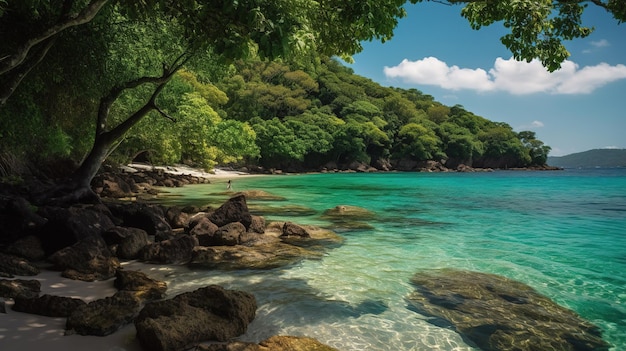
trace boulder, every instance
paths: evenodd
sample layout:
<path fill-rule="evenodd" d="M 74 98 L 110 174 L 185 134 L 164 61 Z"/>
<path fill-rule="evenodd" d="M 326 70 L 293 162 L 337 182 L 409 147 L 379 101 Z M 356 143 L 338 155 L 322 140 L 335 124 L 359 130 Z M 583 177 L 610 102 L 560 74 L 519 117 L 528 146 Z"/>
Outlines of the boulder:
<path fill-rule="evenodd" d="M 214 236 L 215 243 L 212 245 L 219 246 L 232 246 L 236 245 L 241 244 L 242 240 L 241 236 L 246 233 L 246 227 L 242 224 L 238 222 L 233 222 L 225 225 L 221 227 L 215 232 Z"/>
<path fill-rule="evenodd" d="M 132 292 L 142 301 L 149 301 L 158 300 L 164 298 L 167 288 L 167 284 L 164 282 L 155 280 L 150 278 L 144 273 L 137 271 L 126 271 L 122 269 L 118 269 L 114 283 L 114 286 L 120 291 L 125 291 Z"/>
<path fill-rule="evenodd" d="M 0 279 L 0 297 L 9 298 L 15 298 L 19 297 L 26 298 L 35 298 L 39 296 L 41 289 L 41 285 L 40 281 L 36 280 L 28 280 L 16 279 L 10 280 L 4 279 Z"/>
<path fill-rule="evenodd" d="M 123 259 L 136 259 L 143 248 L 150 243 L 147 232 L 142 229 L 130 227 L 114 227 L 103 233 L 103 238 L 109 247 L 113 247 L 116 256 Z"/>
<path fill-rule="evenodd" d="M 15 298 L 15 303 L 12 309 L 16 311 L 52 317 L 67 317 L 79 307 L 86 304 L 83 300 L 75 298 L 57 296 L 45 294 L 43 296 L 32 298 L 19 297 Z"/>
<path fill-rule="evenodd" d="M 260 234 L 264 234 L 266 225 L 265 218 L 261 216 L 252 215 L 251 218 L 251 223 L 249 229 L 248 227 L 248 232 Z"/>
<path fill-rule="evenodd" d="M 46 256 L 41 240 L 37 236 L 33 235 L 28 235 L 16 241 L 9 245 L 5 251 L 6 253 L 22 257 L 32 261 L 36 261 L 43 260 Z"/>
<path fill-rule="evenodd" d="M 115 225 L 106 211 L 99 207 L 91 206 L 76 206 L 68 208 L 56 207 L 42 207 L 38 213 L 49 221 L 42 227 L 40 236 L 44 250 L 49 255 L 61 249 L 75 244 L 79 241 L 86 238 L 99 236 L 105 231 L 111 228 Z"/>
<path fill-rule="evenodd" d="M 154 235 L 156 241 L 167 240 L 173 236 L 172 228 L 167 221 L 162 207 L 157 205 L 152 205 L 140 203 L 126 203 L 122 204 L 111 204 L 109 207 L 113 215 L 120 219 L 122 227 L 132 227 L 142 229 L 146 231 L 148 235 Z"/>
<path fill-rule="evenodd" d="M 208 219 L 208 217 L 204 216 L 200 216 L 193 219 L 193 222 L 189 222 L 189 228 L 188 233 L 198 238 L 200 245 L 205 246 L 210 246 L 211 239 L 215 234 L 219 227 Z"/>
<path fill-rule="evenodd" d="M 86 238 L 71 246 L 60 250 L 48 257 L 48 260 L 58 268 L 64 271 L 62 275 L 68 278 L 86 281 L 105 280 L 111 278 L 115 275 L 117 269 L 120 265 L 118 260 L 112 255 L 105 242 L 100 236 Z"/>
<path fill-rule="evenodd" d="M 26 199 L 17 196 L 15 197 L 9 197 L 5 198 L 0 201 L 0 244 L 7 244 L 13 242 L 18 239 L 28 235 L 34 233 L 46 223 L 46 219 L 38 215 L 35 211 L 35 207 L 30 204 Z"/>
<path fill-rule="evenodd" d="M 12 255 L 0 253 L 0 276 L 7 277 L 13 277 L 14 275 L 27 276 L 31 276 L 39 274 L 40 272 L 39 268 L 38 268 L 25 259 Z"/>
<path fill-rule="evenodd" d="M 323 344 L 315 339 L 306 337 L 288 336 L 273 336 L 257 344 L 253 343 L 235 341 L 223 344 L 198 345 L 194 350 L 201 351 L 337 351 L 339 350 Z"/>
<path fill-rule="evenodd" d="M 193 248 L 198 245 L 198 239 L 189 235 L 179 235 L 179 236 L 169 240 L 162 241 L 145 246 L 140 252 L 139 256 L 141 260 L 149 262 L 158 263 L 177 264 L 189 262 L 191 260 Z"/>
<path fill-rule="evenodd" d="M 246 230 L 250 227 L 252 220 L 246 201 L 245 195 L 238 195 L 231 198 L 216 210 L 209 214 L 208 218 L 219 227 L 235 222 L 239 222 L 245 226 Z"/>
<path fill-rule="evenodd" d="M 608 350 L 609 346 L 601 337 L 600 329 L 591 323 L 582 319 L 574 312 L 558 305 L 525 284 L 492 274 L 446 269 L 445 270 L 427 271 L 415 275 L 411 281 L 417 289 L 407 298 L 411 308 L 435 321 L 440 325 L 444 322 L 482 350 L 581 350 Z"/>
<path fill-rule="evenodd" d="M 189 213 L 184 212 L 183 209 L 177 206 L 174 206 L 169 208 L 165 211 L 165 215 L 166 219 L 172 228 L 184 228 L 188 222 L 190 217 Z"/>
<path fill-rule="evenodd" d="M 105 336 L 113 333 L 125 325 L 131 323 L 138 314 L 141 308 L 141 301 L 136 297 L 134 293 L 127 291 L 119 291 L 113 296 L 93 301 L 88 304 L 80 306 L 71 313 L 66 322 L 66 334 L 76 333 L 83 335 Z"/>
<path fill-rule="evenodd" d="M 291 222 L 285 222 L 283 226 L 282 231 L 281 237 L 291 237 L 293 236 L 303 238 L 310 238 L 311 236 L 306 229 L 298 225 Z"/>
<path fill-rule="evenodd" d="M 148 303 L 141 311 L 135 322 L 137 333 L 137 338 L 144 349 L 154 351 L 171 351 L 182 350 L 202 341 L 225 341 L 245 333 L 250 322 L 254 319 L 257 306 L 254 296 L 245 292 L 225 289 L 219 286 L 211 285 L 194 291 L 181 294 L 169 300 L 159 301 Z"/>

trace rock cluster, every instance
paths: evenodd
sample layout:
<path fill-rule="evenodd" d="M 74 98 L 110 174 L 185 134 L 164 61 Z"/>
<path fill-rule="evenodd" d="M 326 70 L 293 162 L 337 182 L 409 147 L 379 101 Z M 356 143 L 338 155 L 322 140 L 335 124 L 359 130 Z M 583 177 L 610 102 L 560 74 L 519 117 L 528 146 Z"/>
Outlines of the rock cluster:
<path fill-rule="evenodd" d="M 165 283 L 152 280 L 143 273 L 120 269 L 120 260 L 135 259 L 157 264 L 188 264 L 192 267 L 268 268 L 291 263 L 309 257 L 320 257 L 330 242 L 341 243 L 340 237 L 330 231 L 289 223 L 266 223 L 264 217 L 252 215 L 248 209 L 245 194 L 236 194 L 219 208 L 202 210 L 192 207 L 166 207 L 146 203 L 109 200 L 103 204 L 77 204 L 70 207 L 33 206 L 24 198 L 13 195 L 0 198 L 0 276 L 8 278 L 38 275 L 41 266 L 61 272 L 64 277 L 86 281 L 114 279 L 118 291 L 115 295 L 87 303 L 80 299 L 42 294 L 38 280 L 0 279 L 0 311 L 5 311 L 4 299 L 14 299 L 13 310 L 41 315 L 66 318 L 66 334 L 108 336 L 131 322 L 135 324 L 138 339 L 146 350 L 181 350 L 204 340 L 226 341 L 244 333 L 256 312 L 256 301 L 250 293 L 226 290 L 217 286 L 211 286 L 164 300 L 166 289 Z M 95 182 L 101 195 L 107 193 L 125 197 L 129 194 L 120 179 L 107 175 Z M 116 193 L 113 189 L 125 190 Z"/>

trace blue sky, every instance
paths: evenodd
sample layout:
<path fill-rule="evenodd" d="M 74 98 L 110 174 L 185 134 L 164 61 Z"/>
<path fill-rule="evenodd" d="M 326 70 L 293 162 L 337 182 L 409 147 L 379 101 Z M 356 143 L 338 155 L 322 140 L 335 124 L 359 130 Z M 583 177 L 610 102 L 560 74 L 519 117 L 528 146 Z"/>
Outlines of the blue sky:
<path fill-rule="evenodd" d="M 537 62 L 516 62 L 509 51 L 502 45 L 499 38 L 507 32 L 499 22 L 476 31 L 471 29 L 467 20 L 460 16 L 461 7 L 428 2 L 414 5 L 406 5 L 408 16 L 400 21 L 393 39 L 383 44 L 379 42 L 366 42 L 362 52 L 354 56 L 354 64 L 349 65 L 358 74 L 369 78 L 383 85 L 406 88 L 416 88 L 448 106 L 460 104 L 470 111 L 491 120 L 508 123 L 517 131 L 530 130 L 536 132 L 537 137 L 552 148 L 550 156 L 558 156 L 600 148 L 626 148 L 626 23 L 621 25 L 602 9 L 591 6 L 586 9 L 583 20 L 586 25 L 596 27 L 589 37 L 566 42 L 566 46 L 571 56 L 558 72 L 550 74 Z"/>

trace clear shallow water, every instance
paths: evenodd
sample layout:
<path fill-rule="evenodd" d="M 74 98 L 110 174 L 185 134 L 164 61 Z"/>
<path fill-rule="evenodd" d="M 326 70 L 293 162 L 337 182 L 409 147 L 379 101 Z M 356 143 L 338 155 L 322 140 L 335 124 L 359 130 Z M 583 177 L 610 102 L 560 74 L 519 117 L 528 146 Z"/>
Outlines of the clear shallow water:
<path fill-rule="evenodd" d="M 434 173 L 325 174 L 234 178 L 234 191 L 259 189 L 284 197 L 286 201 L 247 201 L 252 209 L 306 207 L 314 214 L 299 216 L 293 211 L 277 215 L 266 215 L 267 220 L 285 220 L 333 228 L 346 238 L 344 245 L 331 249 L 322 260 L 307 260 L 292 266 L 266 271 L 193 271 L 176 274 L 169 277 L 170 295 L 208 284 L 218 284 L 255 293 L 259 306 L 257 317 L 241 340 L 259 341 L 275 334 L 309 336 L 342 350 L 473 350 L 454 331 L 429 324 L 426 318 L 408 309 L 404 298 L 413 290 L 409 280 L 419 270 L 446 267 L 499 274 L 528 284 L 561 305 L 573 310 L 602 329 L 604 338 L 617 350 L 626 350 L 626 169 L 548 172 Z M 226 199 L 225 184 L 220 183 L 172 189 L 168 202 L 220 205 Z M 338 205 L 360 206 L 374 212 L 376 219 L 367 221 L 369 228 L 355 230 L 336 225 L 322 218 L 322 212 Z"/>

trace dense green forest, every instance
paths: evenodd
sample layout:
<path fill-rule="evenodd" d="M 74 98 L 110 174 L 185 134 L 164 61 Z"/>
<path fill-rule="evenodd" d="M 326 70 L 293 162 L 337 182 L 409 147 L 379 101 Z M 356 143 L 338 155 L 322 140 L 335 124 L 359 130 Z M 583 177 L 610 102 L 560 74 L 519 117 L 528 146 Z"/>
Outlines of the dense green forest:
<path fill-rule="evenodd" d="M 343 165 L 359 162 L 385 168 L 426 160 L 446 161 L 448 167 L 462 163 L 477 167 L 518 167 L 545 163 L 549 149 L 531 132 L 516 133 L 505 123 L 493 122 L 467 111 L 461 106 L 444 106 L 420 91 L 386 88 L 354 74 L 329 56 L 350 60 L 350 56 L 362 50 L 361 41 L 391 39 L 399 19 L 405 17 L 405 0 L 346 0 L 342 1 L 174 0 L 0 0 L 0 175 L 19 173 L 35 164 L 37 169 L 69 159 L 76 167 L 53 167 L 47 169 L 71 173 L 64 190 L 76 199 L 87 194 L 90 180 L 105 159 L 124 163 L 138 157 L 165 164 L 182 162 L 207 168 L 220 164 L 241 164 L 290 169 L 316 169 L 330 164 Z M 549 71 L 555 71 L 569 54 L 561 41 L 586 37 L 593 30 L 582 25 L 581 15 L 587 2 L 559 1 L 539 4 L 536 0 L 503 1 L 496 8 L 484 2 L 462 1 L 449 2 L 464 6 L 461 13 L 475 30 L 499 21 L 511 32 L 500 39 L 517 60 L 540 59 Z M 621 2 L 593 1 L 593 5 L 603 7 L 621 22 L 626 16 Z"/>
<path fill-rule="evenodd" d="M 216 165 L 254 165 L 291 170 L 315 170 L 327 165 L 344 168 L 355 162 L 367 164 L 380 168 L 390 168 L 402 161 L 444 160 L 448 166 L 454 167 L 461 163 L 476 167 L 520 167 L 545 164 L 549 148 L 536 138 L 533 132 L 516 133 L 505 123 L 493 122 L 469 112 L 459 105 L 450 107 L 440 104 L 431 96 L 417 90 L 383 87 L 369 79 L 355 75 L 351 70 L 334 59 L 315 57 L 307 65 L 280 61 L 256 60 L 238 61 L 226 66 L 216 63 L 207 70 L 180 70 L 161 94 L 160 107 L 165 114 L 154 112 L 133 128 L 109 157 L 118 162 L 129 162 L 138 157 L 156 164 L 184 163 L 209 169 Z M 38 87 L 44 91 L 57 93 L 23 95 L 0 114 L 12 113 L 12 118 L 1 118 L 2 148 L 32 159 L 55 159 L 67 157 L 77 161 L 87 152 L 92 141 L 91 120 L 84 117 L 94 108 L 81 99 L 75 100 L 62 89 L 51 87 Z M 122 99 L 113 107 L 114 119 L 122 119 L 141 97 L 141 92 L 133 92 Z M 20 114 L 20 124 L 6 123 Z M 43 130 L 42 123 L 55 126 Z M 62 80 L 52 85 L 64 84 Z"/>

